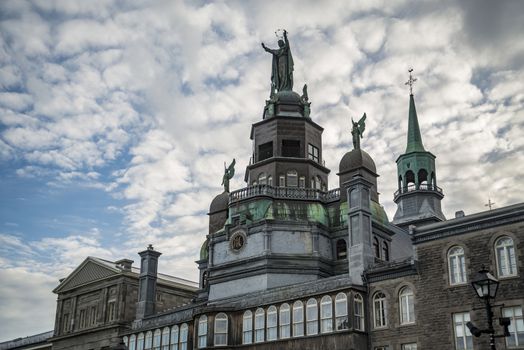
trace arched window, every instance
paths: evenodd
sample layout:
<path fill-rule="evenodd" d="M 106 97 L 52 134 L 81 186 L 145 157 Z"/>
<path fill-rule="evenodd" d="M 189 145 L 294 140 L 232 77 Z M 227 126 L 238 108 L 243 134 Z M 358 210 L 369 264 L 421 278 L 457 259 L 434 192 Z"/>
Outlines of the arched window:
<path fill-rule="evenodd" d="M 185 323 L 183 323 L 180 328 L 180 350 L 187 350 L 188 346 L 188 325 Z"/>
<path fill-rule="evenodd" d="M 329 296 L 324 296 L 321 300 L 321 332 L 324 333 L 332 332 L 333 330 L 333 326 L 332 315 L 333 317 L 332 308 L 332 298 Z"/>
<path fill-rule="evenodd" d="M 496 241 L 495 248 L 498 275 L 499 277 L 516 276 L 517 274 L 517 269 L 515 253 L 513 240 L 507 236 L 503 236 Z"/>
<path fill-rule="evenodd" d="M 122 339 L 123 343 L 127 346 L 129 345 L 129 340 L 127 336 L 124 336 Z"/>
<path fill-rule="evenodd" d="M 160 329 L 156 329 L 154 332 L 153 341 L 153 348 L 154 350 L 158 350 L 160 349 L 161 341 L 161 331 Z"/>
<path fill-rule="evenodd" d="M 258 175 L 258 184 L 261 185 L 266 185 L 267 183 L 267 181 L 266 174 L 263 172 Z"/>
<path fill-rule="evenodd" d="M 412 289 L 408 287 L 403 287 L 399 293 L 400 315 L 400 324 L 407 324 L 415 322 L 414 303 L 414 295 Z"/>
<path fill-rule="evenodd" d="M 428 172 L 424 169 L 420 169 L 418 173 L 418 180 L 419 188 L 424 190 L 427 189 L 428 189 Z"/>
<path fill-rule="evenodd" d="M 255 313 L 255 341 L 256 343 L 265 341 L 264 340 L 265 317 L 265 315 L 264 311 L 262 308 L 258 308 Z"/>
<path fill-rule="evenodd" d="M 228 326 L 228 319 L 226 314 L 224 313 L 220 313 L 215 316 L 214 330 L 214 345 L 217 346 L 223 346 L 227 345 Z"/>
<path fill-rule="evenodd" d="M 253 334 L 252 329 L 253 331 L 253 326 L 252 321 L 253 323 L 253 317 L 252 312 L 248 310 L 244 312 L 243 317 L 243 344 L 251 344 L 253 340 Z"/>
<path fill-rule="evenodd" d="M 403 176 L 399 175 L 398 182 L 398 188 L 400 193 L 402 193 L 403 184 L 402 183 L 402 177 Z"/>
<path fill-rule="evenodd" d="M 273 180 L 271 175 L 270 174 L 267 178 L 267 183 L 269 186 L 273 186 Z"/>
<path fill-rule="evenodd" d="M 137 339 L 136 349 L 139 350 L 143 350 L 144 348 L 144 333 L 139 333 Z"/>
<path fill-rule="evenodd" d="M 363 299 L 361 295 L 357 293 L 358 294 L 355 294 L 353 299 L 354 303 L 354 328 L 357 330 L 363 331 L 365 330 L 364 326 L 365 324 L 364 311 L 364 306 Z"/>
<path fill-rule="evenodd" d="M 389 261 L 389 249 L 388 244 L 385 240 L 382 244 L 383 260 L 388 261 Z"/>
<path fill-rule="evenodd" d="M 267 323 L 266 327 L 267 327 L 266 339 L 267 341 L 276 340 L 277 338 L 277 328 L 278 324 L 277 319 L 277 311 L 276 307 L 272 305 L 268 308 L 267 313 Z"/>
<path fill-rule="evenodd" d="M 293 305 L 293 335 L 294 337 L 303 336 L 304 334 L 304 316 L 303 305 L 302 301 L 295 301 Z"/>
<path fill-rule="evenodd" d="M 202 315 L 199 319 L 198 324 L 198 348 L 202 349 L 203 348 L 207 347 L 207 317 L 206 315 Z"/>
<path fill-rule="evenodd" d="M 178 350 L 179 336 L 179 327 L 180 326 L 176 325 L 171 328 L 170 347 L 171 345 L 170 350 Z"/>
<path fill-rule="evenodd" d="M 379 259 L 380 257 L 380 247 L 378 239 L 375 237 L 374 236 L 373 241 L 374 253 L 375 257 Z"/>
<path fill-rule="evenodd" d="M 297 187 L 298 185 L 298 175 L 296 170 L 288 170 L 286 176 L 287 186 L 290 187 Z"/>
<path fill-rule="evenodd" d="M 170 345 L 169 338 L 170 334 L 169 329 L 168 327 L 164 327 L 162 331 L 162 350 L 169 350 L 169 343 Z"/>
<path fill-rule="evenodd" d="M 128 349 L 131 350 L 136 350 L 136 334 L 135 336 L 134 334 L 129 337 L 129 342 Z"/>
<path fill-rule="evenodd" d="M 374 327 L 379 328 L 386 327 L 387 325 L 386 303 L 386 299 L 385 295 L 381 292 L 377 292 L 373 297 L 374 319 Z"/>
<path fill-rule="evenodd" d="M 345 239 L 339 239 L 336 244 L 336 254 L 337 260 L 347 259 L 347 245 Z"/>
<path fill-rule="evenodd" d="M 306 308 L 306 323 L 307 335 L 313 335 L 318 333 L 318 310 L 317 303 L 316 299 L 312 298 L 307 301 Z"/>
<path fill-rule="evenodd" d="M 411 191 L 415 190 L 415 176 L 413 172 L 414 171 L 408 170 L 405 175 L 406 189 L 406 191 Z"/>
<path fill-rule="evenodd" d="M 281 339 L 285 338 L 289 338 L 291 333 L 290 326 L 291 319 L 290 312 L 290 308 L 289 304 L 285 303 L 280 306 L 279 316 L 280 328 L 280 337 Z"/>
<path fill-rule="evenodd" d="M 299 179 L 299 187 L 301 188 L 305 188 L 305 178 L 304 176 L 300 176 Z"/>
<path fill-rule="evenodd" d="M 285 180 L 285 176 L 283 175 L 279 175 L 279 187 L 285 187 L 286 185 Z"/>
<path fill-rule="evenodd" d="M 144 350 L 148 350 L 152 348 L 152 339 L 153 335 L 152 331 L 147 331 L 146 333 L 144 345 Z"/>
<path fill-rule="evenodd" d="M 448 264 L 450 283 L 452 285 L 454 285 L 466 283 L 467 278 L 466 276 L 465 257 L 463 248 L 459 246 L 456 246 L 451 248 L 448 252 Z"/>
<path fill-rule="evenodd" d="M 336 330 L 341 330 L 349 328 L 349 324 L 347 316 L 348 314 L 348 310 L 347 297 L 345 293 L 337 293 L 335 300 L 335 318 Z"/>

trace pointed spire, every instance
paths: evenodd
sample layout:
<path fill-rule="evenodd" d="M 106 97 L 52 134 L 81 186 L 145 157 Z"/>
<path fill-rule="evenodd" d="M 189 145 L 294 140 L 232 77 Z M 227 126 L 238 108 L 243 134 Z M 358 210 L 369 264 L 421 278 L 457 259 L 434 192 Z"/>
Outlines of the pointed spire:
<path fill-rule="evenodd" d="M 410 94 L 410 98 L 409 113 L 407 147 L 405 153 L 420 151 L 425 151 L 423 144 L 417 116 L 413 94 Z"/>

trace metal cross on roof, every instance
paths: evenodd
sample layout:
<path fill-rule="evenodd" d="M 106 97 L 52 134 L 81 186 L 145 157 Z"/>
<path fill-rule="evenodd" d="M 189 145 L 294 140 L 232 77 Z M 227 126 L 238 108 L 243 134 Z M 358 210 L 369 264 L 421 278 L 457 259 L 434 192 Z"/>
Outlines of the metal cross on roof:
<path fill-rule="evenodd" d="M 489 197 L 488 199 L 488 203 L 484 205 L 487 207 L 489 207 L 489 210 L 492 210 L 492 206 L 496 203 L 492 202 L 491 201 Z"/>
<path fill-rule="evenodd" d="M 411 68 L 408 70 L 409 74 L 409 80 L 404 84 L 410 86 L 410 93 L 412 96 L 413 92 L 412 90 L 413 84 L 418 80 L 412 76 L 413 68 Z"/>

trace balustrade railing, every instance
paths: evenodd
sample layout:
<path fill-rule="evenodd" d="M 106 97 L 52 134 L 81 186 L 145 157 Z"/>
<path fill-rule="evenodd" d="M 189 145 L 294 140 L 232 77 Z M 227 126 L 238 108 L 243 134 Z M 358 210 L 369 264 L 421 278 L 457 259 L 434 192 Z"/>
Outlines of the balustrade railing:
<path fill-rule="evenodd" d="M 276 187 L 268 185 L 255 185 L 237 190 L 230 193 L 229 198 L 230 203 L 258 196 L 266 196 L 274 198 L 283 199 L 315 200 L 319 200 L 325 202 L 333 201 L 340 198 L 340 189 L 336 189 L 328 191 L 324 191 L 317 189 L 294 187 Z"/>
<path fill-rule="evenodd" d="M 420 184 L 417 186 L 414 184 L 410 184 L 410 185 L 402 187 L 394 193 L 394 197 L 398 196 L 398 195 L 409 192 L 419 190 L 430 191 L 434 191 L 438 192 L 442 194 L 443 193 L 441 188 L 435 185 L 429 184 Z"/>

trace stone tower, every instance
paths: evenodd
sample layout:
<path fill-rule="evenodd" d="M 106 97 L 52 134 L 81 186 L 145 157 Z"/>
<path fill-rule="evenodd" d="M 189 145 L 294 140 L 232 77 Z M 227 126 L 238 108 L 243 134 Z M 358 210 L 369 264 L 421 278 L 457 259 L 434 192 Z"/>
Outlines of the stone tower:
<path fill-rule="evenodd" d="M 410 225 L 419 225 L 434 222 L 444 221 L 445 219 L 441 209 L 441 201 L 444 196 L 441 188 L 437 187 L 437 182 L 435 162 L 435 156 L 430 152 L 425 150 L 422 140 L 413 94 L 410 95 L 407 145 L 405 153 L 400 155 L 396 161 L 397 166 L 398 189 L 394 195 L 394 200 L 397 205 L 397 210 L 393 219 L 393 223 L 399 227 L 406 228 Z"/>

